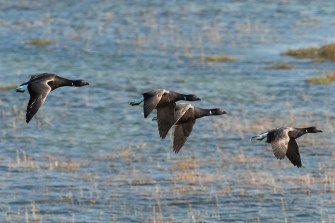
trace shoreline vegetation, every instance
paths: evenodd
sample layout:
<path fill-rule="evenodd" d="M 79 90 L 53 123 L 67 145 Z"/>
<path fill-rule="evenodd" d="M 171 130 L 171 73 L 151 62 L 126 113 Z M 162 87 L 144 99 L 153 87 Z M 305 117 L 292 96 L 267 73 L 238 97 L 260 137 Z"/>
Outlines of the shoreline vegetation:
<path fill-rule="evenodd" d="M 205 56 L 201 59 L 203 59 L 203 61 L 210 62 L 232 62 L 237 60 L 237 58 L 233 56 L 223 55 L 213 55 L 211 56 Z"/>
<path fill-rule="evenodd" d="M 0 86 L 0 91 L 14 90 L 18 85 L 3 85 L 5 86 Z"/>
<path fill-rule="evenodd" d="M 52 41 L 48 39 L 29 39 L 31 40 L 27 40 L 26 43 L 26 44 L 31 45 L 41 45 L 39 46 L 49 45 L 53 42 Z"/>
<path fill-rule="evenodd" d="M 330 44 L 326 44 L 319 47 L 312 47 L 293 49 L 286 51 L 281 53 L 281 55 L 293 57 L 299 59 L 310 59 L 314 62 L 335 62 L 335 43 L 328 43 Z M 330 83 L 335 82 L 335 73 L 330 73 L 325 76 L 319 77 L 312 77 L 305 80 L 305 82 L 315 84 L 326 84 Z"/>
<path fill-rule="evenodd" d="M 278 64 L 274 64 L 269 67 L 269 69 L 282 70 L 289 70 L 294 68 L 294 65 L 293 64 L 285 63 L 282 63 Z"/>
<path fill-rule="evenodd" d="M 281 55 L 295 57 L 293 58 L 304 59 L 311 59 L 316 62 L 320 62 L 327 61 L 335 62 L 335 43 L 331 43 L 329 44 L 323 45 L 320 47 L 312 47 L 293 49 L 289 50 L 281 53 Z"/>
<path fill-rule="evenodd" d="M 312 77 L 305 80 L 307 83 L 320 84 L 326 84 L 330 83 L 335 82 L 335 73 L 330 73 L 325 76 L 319 77 Z"/>

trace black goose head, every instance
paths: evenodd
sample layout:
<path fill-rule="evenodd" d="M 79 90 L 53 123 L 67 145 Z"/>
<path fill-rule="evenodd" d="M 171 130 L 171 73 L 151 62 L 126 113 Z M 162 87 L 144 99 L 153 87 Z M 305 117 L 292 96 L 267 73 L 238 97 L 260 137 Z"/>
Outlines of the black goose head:
<path fill-rule="evenodd" d="M 81 87 L 82 86 L 89 85 L 89 83 L 83 80 L 74 80 L 73 82 L 73 86 Z"/>
<path fill-rule="evenodd" d="M 315 133 L 322 132 L 322 130 L 320 130 L 313 126 L 314 127 L 309 127 L 305 128 L 307 134 L 308 133 Z"/>
<path fill-rule="evenodd" d="M 195 95 L 191 94 L 189 95 L 185 95 L 185 100 L 190 101 L 197 101 L 201 99 Z"/>
<path fill-rule="evenodd" d="M 219 108 L 216 108 L 211 110 L 211 115 L 218 115 L 227 114 L 227 112 Z"/>

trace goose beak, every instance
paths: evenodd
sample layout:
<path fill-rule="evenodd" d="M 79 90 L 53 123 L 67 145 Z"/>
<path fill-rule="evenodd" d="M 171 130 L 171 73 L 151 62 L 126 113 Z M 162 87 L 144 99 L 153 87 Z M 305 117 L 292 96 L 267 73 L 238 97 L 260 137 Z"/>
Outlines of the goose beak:
<path fill-rule="evenodd" d="M 264 136 L 260 135 L 256 135 L 258 136 L 254 136 L 250 139 L 251 141 L 256 140 L 260 140 L 260 141 L 264 139 Z"/>
<path fill-rule="evenodd" d="M 24 91 L 28 88 L 27 87 L 26 85 L 21 85 L 19 86 L 15 89 L 17 93 L 18 92 L 22 92 L 20 93 L 26 92 Z"/>

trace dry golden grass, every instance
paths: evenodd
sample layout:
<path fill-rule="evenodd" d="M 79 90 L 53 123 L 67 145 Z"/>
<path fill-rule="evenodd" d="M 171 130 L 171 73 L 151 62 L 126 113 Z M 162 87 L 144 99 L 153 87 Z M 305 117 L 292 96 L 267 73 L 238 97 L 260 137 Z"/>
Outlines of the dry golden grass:
<path fill-rule="evenodd" d="M 183 158 L 177 161 L 177 162 L 172 168 L 173 171 L 191 170 L 198 168 L 198 164 L 197 159 L 196 160 L 193 156 L 192 158 Z"/>
<path fill-rule="evenodd" d="M 237 58 L 233 56 L 223 55 L 214 55 L 212 56 L 205 56 L 203 57 L 203 61 L 210 62 L 229 62 L 236 61 L 237 59 Z"/>
<path fill-rule="evenodd" d="M 41 46 L 45 45 L 49 45 L 53 42 L 51 40 L 47 39 L 29 39 L 31 40 L 27 40 L 26 43 L 26 44 L 33 45 L 37 45 Z"/>
<path fill-rule="evenodd" d="M 72 170 L 72 171 L 80 169 L 81 164 L 75 161 L 71 160 L 70 161 L 62 163 L 58 166 L 57 165 L 56 169 L 61 170 Z"/>
<path fill-rule="evenodd" d="M 289 50 L 282 53 L 280 54 L 283 55 L 289 56 L 302 59 L 309 58 L 314 58 L 316 55 L 318 48 L 314 47 L 308 47 L 310 48 L 305 48 L 295 49 Z"/>
<path fill-rule="evenodd" d="M 141 186 L 146 185 L 150 185 L 157 184 L 157 182 L 149 178 L 141 177 L 136 177 L 132 179 L 130 179 L 127 181 L 128 185 L 132 185 L 133 186 L 137 185 L 138 186 L 143 185 Z"/>
<path fill-rule="evenodd" d="M 296 58 L 305 59 L 311 59 L 315 61 L 330 61 L 335 62 L 335 43 L 329 43 L 331 44 L 327 44 L 320 47 L 314 47 L 295 49 L 289 50 L 282 53 L 280 54 L 282 55 L 291 56 Z"/>
<path fill-rule="evenodd" d="M 330 83 L 335 82 L 335 73 L 332 73 L 325 76 L 321 77 L 315 77 L 309 78 L 305 80 L 307 83 L 320 84 L 326 84 Z"/>
<path fill-rule="evenodd" d="M 4 86 L 0 86 L 0 91 L 14 90 L 17 86 L 18 85 L 8 85 Z"/>
<path fill-rule="evenodd" d="M 250 163 L 259 162 L 262 160 L 258 157 L 254 157 L 246 156 L 242 153 L 243 154 L 239 154 L 230 158 L 230 162 L 231 161 L 235 163 Z"/>
<path fill-rule="evenodd" d="M 326 45 L 325 45 L 319 48 L 318 53 L 318 57 L 322 60 L 324 60 L 335 61 L 335 43 L 331 43 Z"/>
<path fill-rule="evenodd" d="M 271 69 L 280 69 L 278 70 L 283 69 L 291 69 L 295 66 L 292 64 L 286 63 L 282 63 L 280 64 L 275 64 L 269 67 Z"/>

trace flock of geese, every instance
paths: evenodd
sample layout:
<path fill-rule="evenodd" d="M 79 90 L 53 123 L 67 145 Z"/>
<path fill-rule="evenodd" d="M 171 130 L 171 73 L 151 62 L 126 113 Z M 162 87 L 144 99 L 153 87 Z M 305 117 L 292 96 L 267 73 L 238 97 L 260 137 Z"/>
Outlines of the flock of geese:
<path fill-rule="evenodd" d="M 226 114 L 226 111 L 219 108 L 207 109 L 196 107 L 188 103 L 184 103 L 176 104 L 177 101 L 196 101 L 201 99 L 195 95 L 183 94 L 163 89 L 156 89 L 143 94 L 143 100 L 136 102 L 131 102 L 130 105 L 135 106 L 144 103 L 143 110 L 145 119 L 155 108 L 157 111 L 157 116 L 152 119 L 157 120 L 159 136 L 164 139 L 172 127 L 173 130 L 173 152 L 178 153 L 187 140 L 191 133 L 196 120 L 205 116 L 220 115 Z M 33 75 L 28 82 L 22 84 L 16 88 L 16 92 L 29 92 L 30 98 L 27 106 L 26 117 L 27 124 L 31 120 L 45 101 L 49 93 L 59 87 L 68 86 L 81 87 L 90 84 L 83 80 L 71 80 L 63 78 L 55 74 L 47 73 L 37 75 Z M 316 133 L 323 132 L 315 127 L 300 128 L 286 127 L 281 127 L 256 135 L 251 139 L 260 140 L 266 139 L 265 141 L 271 144 L 275 157 L 279 159 L 288 158 L 294 166 L 302 167 L 298 144 L 296 143 L 296 139 L 307 133 Z"/>

